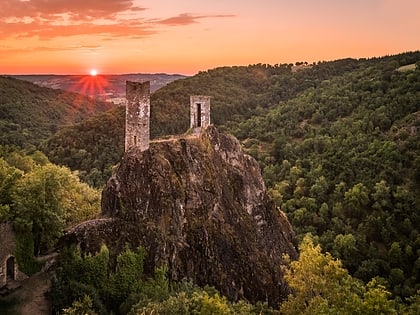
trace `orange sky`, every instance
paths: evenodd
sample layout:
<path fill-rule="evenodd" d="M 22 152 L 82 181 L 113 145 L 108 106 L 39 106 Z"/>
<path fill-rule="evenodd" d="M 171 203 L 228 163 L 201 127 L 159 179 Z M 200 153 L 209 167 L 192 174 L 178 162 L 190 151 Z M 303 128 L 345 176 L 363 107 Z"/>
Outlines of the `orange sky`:
<path fill-rule="evenodd" d="M 32 73 L 83 74 L 95 68 L 101 73 L 144 73 L 159 72 L 189 74 L 223 65 L 246 65 L 254 63 L 287 63 L 299 61 L 312 61 L 379 56 L 420 49 L 420 0 L 159 0 L 0 0 L 0 74 L 28 74 Z"/>

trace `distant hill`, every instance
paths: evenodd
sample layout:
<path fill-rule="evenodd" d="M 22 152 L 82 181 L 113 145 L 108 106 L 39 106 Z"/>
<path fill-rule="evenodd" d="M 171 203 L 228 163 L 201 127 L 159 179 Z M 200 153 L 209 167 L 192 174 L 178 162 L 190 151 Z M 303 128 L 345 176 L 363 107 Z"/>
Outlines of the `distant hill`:
<path fill-rule="evenodd" d="M 178 74 L 170 74 L 160 73 L 152 74 L 134 73 L 132 74 L 110 75 L 99 75 L 95 76 L 85 75 L 14 75 L 12 77 L 22 80 L 28 81 L 40 86 L 53 88 L 81 94 L 102 100 L 114 102 L 116 104 L 122 104 L 125 98 L 125 81 L 150 81 L 151 85 L 151 92 L 155 91 L 169 83 L 179 79 L 186 78 L 186 76 Z"/>
<path fill-rule="evenodd" d="M 100 112 L 110 109 L 113 105 L 109 103 L 94 100 L 83 95 L 38 86 L 32 83 L 13 78 L 0 76 L 0 144 L 5 145 L 15 145 L 24 148 L 32 146 L 37 146 L 43 140 L 48 138 L 52 135 L 61 127 L 79 122 L 88 117 Z"/>

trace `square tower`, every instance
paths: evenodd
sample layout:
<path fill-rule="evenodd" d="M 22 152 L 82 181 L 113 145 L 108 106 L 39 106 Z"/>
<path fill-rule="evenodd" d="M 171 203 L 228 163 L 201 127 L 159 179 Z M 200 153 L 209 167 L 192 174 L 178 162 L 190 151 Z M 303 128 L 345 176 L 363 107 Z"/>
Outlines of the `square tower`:
<path fill-rule="evenodd" d="M 210 125 L 210 96 L 196 95 L 192 95 L 194 96 L 190 96 L 190 127 L 196 132 L 200 132 L 202 127 L 204 129 Z"/>
<path fill-rule="evenodd" d="M 136 82 L 126 81 L 126 97 L 127 101 L 126 108 L 126 117 L 125 140 L 125 151 L 135 147 L 140 148 L 141 152 L 149 149 L 150 137 L 150 81 L 143 82 Z"/>

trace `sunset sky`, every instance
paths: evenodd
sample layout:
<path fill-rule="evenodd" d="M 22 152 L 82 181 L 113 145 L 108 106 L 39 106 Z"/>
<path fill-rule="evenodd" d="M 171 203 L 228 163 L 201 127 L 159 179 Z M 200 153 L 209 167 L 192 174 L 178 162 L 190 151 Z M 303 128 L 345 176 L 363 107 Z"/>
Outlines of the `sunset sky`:
<path fill-rule="evenodd" d="M 220 66 L 245 65 L 256 63 L 289 63 L 300 61 L 334 60 L 349 57 L 355 58 L 381 56 L 420 49 L 420 0 L 200 0 L 0 0 L 0 74 L 26 74 L 41 73 L 64 74 L 84 74 L 95 68 L 100 73 L 153 73 L 158 72 L 190 74 Z"/>

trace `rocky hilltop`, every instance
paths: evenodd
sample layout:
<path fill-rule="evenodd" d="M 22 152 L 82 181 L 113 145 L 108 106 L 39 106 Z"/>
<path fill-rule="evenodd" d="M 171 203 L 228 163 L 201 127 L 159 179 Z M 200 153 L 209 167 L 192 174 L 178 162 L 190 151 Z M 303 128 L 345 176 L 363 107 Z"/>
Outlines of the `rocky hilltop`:
<path fill-rule="evenodd" d="M 297 254 L 293 243 L 293 231 L 285 215 L 277 209 L 267 195 L 257 162 L 243 152 L 239 143 L 234 137 L 219 133 L 214 127 L 209 127 L 199 135 L 195 135 L 152 142 L 149 150 L 142 152 L 134 149 L 126 153 L 103 191 L 102 202 L 103 218 L 78 225 L 66 235 L 67 242 L 78 243 L 84 251 L 96 252 L 104 242 L 114 251 L 122 250 L 127 243 L 134 247 L 141 245 L 147 250 L 145 271 L 151 273 L 155 267 L 166 265 L 170 279 L 190 278 L 199 285 L 208 284 L 214 286 L 231 299 L 245 298 L 252 302 L 266 301 L 275 306 L 288 292 L 280 270 L 283 253 L 295 258 Z"/>

